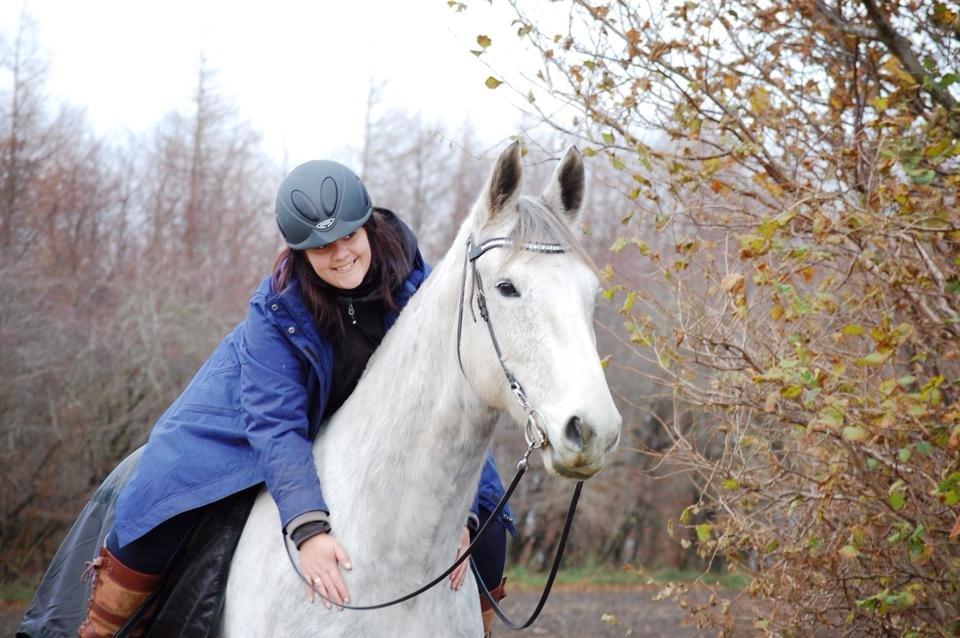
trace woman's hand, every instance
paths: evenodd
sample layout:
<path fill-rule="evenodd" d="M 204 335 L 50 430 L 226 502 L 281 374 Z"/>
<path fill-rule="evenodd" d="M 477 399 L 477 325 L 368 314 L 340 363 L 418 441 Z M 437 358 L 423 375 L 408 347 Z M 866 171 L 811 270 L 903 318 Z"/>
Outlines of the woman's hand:
<path fill-rule="evenodd" d="M 458 590 L 462 587 L 469 563 L 469 559 L 467 559 L 456 568 L 450 575 L 450 587 L 454 590 Z M 469 528 L 465 526 L 462 530 L 455 559 L 460 557 L 466 550 L 470 543 Z"/>
<path fill-rule="evenodd" d="M 327 608 L 331 607 L 330 600 L 339 605 L 350 603 L 348 593 L 339 569 L 340 564 L 347 570 L 353 569 L 349 558 L 337 540 L 329 533 L 322 533 L 309 538 L 300 545 L 299 552 L 301 568 L 305 577 L 314 584 L 314 588 L 308 588 L 308 595 L 310 602 L 315 602 L 315 592 L 331 600 L 321 599 Z"/>

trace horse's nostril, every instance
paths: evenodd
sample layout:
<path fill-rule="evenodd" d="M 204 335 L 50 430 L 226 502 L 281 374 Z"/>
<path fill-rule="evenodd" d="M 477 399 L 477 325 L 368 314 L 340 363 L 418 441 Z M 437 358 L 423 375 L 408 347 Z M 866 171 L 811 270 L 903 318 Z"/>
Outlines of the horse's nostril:
<path fill-rule="evenodd" d="M 582 426 L 581 421 L 579 417 L 573 416 L 567 423 L 565 431 L 565 436 L 576 448 L 581 449 L 584 444 Z"/>

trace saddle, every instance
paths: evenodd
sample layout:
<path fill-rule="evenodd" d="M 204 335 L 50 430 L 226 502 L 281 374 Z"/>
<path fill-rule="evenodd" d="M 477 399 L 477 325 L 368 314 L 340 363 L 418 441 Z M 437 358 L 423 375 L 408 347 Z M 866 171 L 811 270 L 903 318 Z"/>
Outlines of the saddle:
<path fill-rule="evenodd" d="M 207 506 L 192 532 L 186 539 L 174 562 L 154 594 L 119 632 L 117 636 L 143 635 L 154 638 L 177 636 L 192 638 L 211 638 L 217 634 L 224 604 L 230 564 L 244 526 L 260 487 L 256 486 Z"/>
<path fill-rule="evenodd" d="M 196 526 L 184 541 L 174 561 L 158 588 L 116 636 L 128 637 L 145 635 L 160 638 L 175 636 L 206 638 L 216 635 L 222 614 L 229 567 L 245 523 L 259 490 L 259 485 L 204 507 Z M 17 630 L 16 638 L 38 638 L 73 637 L 83 618 L 90 585 L 80 579 L 85 564 L 96 556 L 113 524 L 116 497 L 137 468 L 139 453 L 139 449 L 129 456 L 107 477 L 88 502 L 68 533 L 51 562 Z"/>

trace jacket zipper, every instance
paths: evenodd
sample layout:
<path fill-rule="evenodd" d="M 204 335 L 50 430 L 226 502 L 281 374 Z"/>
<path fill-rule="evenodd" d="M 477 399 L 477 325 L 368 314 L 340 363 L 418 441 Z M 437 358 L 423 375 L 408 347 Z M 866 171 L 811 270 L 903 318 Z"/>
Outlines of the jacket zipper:
<path fill-rule="evenodd" d="M 347 311 L 351 321 L 352 325 L 357 325 L 356 314 L 353 304 L 349 302 Z"/>

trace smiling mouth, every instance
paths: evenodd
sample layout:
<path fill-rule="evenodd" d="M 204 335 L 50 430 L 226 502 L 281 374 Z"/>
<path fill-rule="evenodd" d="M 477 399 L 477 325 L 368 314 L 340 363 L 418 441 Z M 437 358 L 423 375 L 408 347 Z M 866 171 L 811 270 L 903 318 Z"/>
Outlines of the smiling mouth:
<path fill-rule="evenodd" d="M 359 258 L 355 258 L 355 259 L 346 265 L 339 267 L 333 269 L 339 273 L 346 273 L 350 271 L 357 262 Z"/>

